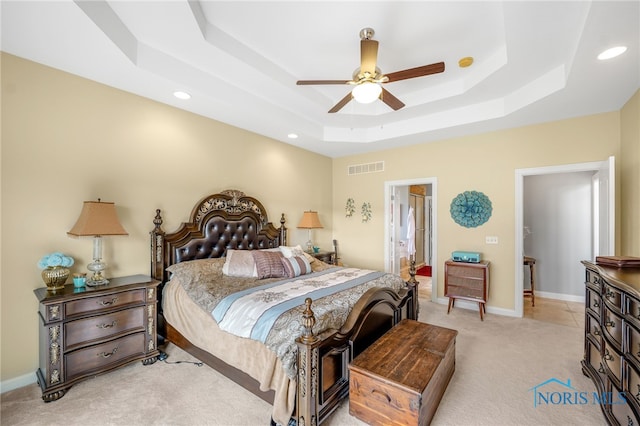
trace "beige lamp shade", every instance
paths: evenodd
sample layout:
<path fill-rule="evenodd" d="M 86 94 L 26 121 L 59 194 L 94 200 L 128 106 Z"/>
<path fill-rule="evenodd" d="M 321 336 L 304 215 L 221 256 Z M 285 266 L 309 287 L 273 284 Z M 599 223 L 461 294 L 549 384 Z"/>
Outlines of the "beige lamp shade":
<path fill-rule="evenodd" d="M 323 228 L 318 216 L 318 213 L 314 211 L 305 211 L 301 220 L 297 228 L 308 229 L 312 229 Z"/>
<path fill-rule="evenodd" d="M 85 201 L 80 215 L 75 224 L 67 234 L 73 236 L 98 236 L 121 235 L 129 235 L 120 223 L 116 213 L 115 204 L 112 202 L 103 202 L 99 201 Z"/>

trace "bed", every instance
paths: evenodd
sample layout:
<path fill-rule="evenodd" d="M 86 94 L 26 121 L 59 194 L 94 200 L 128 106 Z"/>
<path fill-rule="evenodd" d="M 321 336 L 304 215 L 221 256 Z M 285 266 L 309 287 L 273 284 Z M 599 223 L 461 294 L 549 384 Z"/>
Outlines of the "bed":
<path fill-rule="evenodd" d="M 178 346 L 261 398 L 273 405 L 271 424 L 288 424 L 292 418 L 301 426 L 321 424 L 348 394 L 348 364 L 358 354 L 404 318 L 418 319 L 417 281 L 413 277 L 407 282 L 392 274 L 330 265 L 313 258 L 296 247 L 287 246 L 287 230 L 283 213 L 278 228 L 271 223 L 261 202 L 237 190 L 228 190 L 201 198 L 193 208 L 188 222 L 182 223 L 176 231 L 167 234 L 162 228 L 161 210 L 156 210 L 151 238 L 151 275 L 162 282 L 159 293 L 158 330 L 160 337 Z M 271 311 L 253 316 L 271 318 L 271 328 L 252 324 L 247 335 L 226 329 L 228 323 L 245 323 L 254 311 L 236 303 L 253 298 L 267 304 L 284 293 L 297 297 L 282 304 L 290 308 L 277 315 Z M 335 294 L 328 294 L 324 282 L 333 282 L 341 291 Z M 233 310 L 244 313 L 239 319 L 227 321 Z M 260 338 L 254 336 L 255 329 L 261 329 Z M 284 273 L 275 265 L 281 262 Z"/>

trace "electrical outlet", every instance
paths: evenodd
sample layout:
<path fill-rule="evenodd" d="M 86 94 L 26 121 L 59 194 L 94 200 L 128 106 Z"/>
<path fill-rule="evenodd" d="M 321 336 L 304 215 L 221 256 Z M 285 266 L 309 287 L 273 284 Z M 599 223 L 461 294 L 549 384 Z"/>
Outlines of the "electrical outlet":
<path fill-rule="evenodd" d="M 498 237 L 496 236 L 486 236 L 486 244 L 498 244 Z"/>

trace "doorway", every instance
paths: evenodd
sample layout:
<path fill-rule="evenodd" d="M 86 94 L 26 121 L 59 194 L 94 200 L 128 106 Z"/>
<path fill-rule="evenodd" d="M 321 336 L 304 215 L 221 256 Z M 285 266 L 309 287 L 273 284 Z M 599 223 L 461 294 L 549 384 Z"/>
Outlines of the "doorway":
<path fill-rule="evenodd" d="M 410 206 L 414 209 L 414 216 L 416 220 L 416 266 L 437 265 L 437 240 L 436 236 L 437 222 L 436 208 L 437 192 L 437 178 L 421 178 L 416 179 L 385 182 L 385 271 L 400 275 L 408 270 L 407 229 L 407 220 Z M 437 283 L 437 267 L 432 267 L 430 283 Z M 433 301 L 437 300 L 437 286 L 430 290 L 430 299 Z"/>
<path fill-rule="evenodd" d="M 583 287 L 583 268 L 579 260 L 592 259 L 597 255 L 613 254 L 615 249 L 614 239 L 615 223 L 615 169 L 614 158 L 610 157 L 606 161 L 516 170 L 516 206 L 515 254 L 516 270 L 514 303 L 516 316 L 523 317 L 523 291 L 525 275 L 522 259 L 525 254 L 529 256 L 539 255 L 536 264 L 536 294 L 568 301 L 582 300 L 583 296 L 577 296 L 576 287 Z M 530 200 L 525 200 L 525 196 L 556 198 L 555 203 L 546 199 L 548 208 Z M 530 277 L 526 274 L 527 283 Z"/>

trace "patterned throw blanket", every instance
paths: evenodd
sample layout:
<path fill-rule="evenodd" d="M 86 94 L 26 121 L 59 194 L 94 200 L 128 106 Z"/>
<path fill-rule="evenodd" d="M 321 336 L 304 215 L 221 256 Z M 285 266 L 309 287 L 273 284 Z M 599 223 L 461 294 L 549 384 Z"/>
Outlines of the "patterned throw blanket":
<path fill-rule="evenodd" d="M 212 314 L 221 329 L 238 336 L 254 339 L 264 343 L 276 320 L 285 312 L 297 306 L 303 305 L 305 299 L 309 297 L 315 300 L 358 286 L 371 280 L 383 276 L 382 272 L 351 268 L 338 269 L 332 269 L 307 276 L 269 283 L 258 287 L 237 292 L 226 297 L 214 308 Z"/>
<path fill-rule="evenodd" d="M 362 284 L 322 297 L 309 293 L 302 296 L 302 301 L 291 309 L 282 313 L 275 321 L 264 343 L 281 360 L 283 367 L 290 378 L 295 379 L 297 374 L 296 362 L 297 348 L 294 339 L 302 333 L 302 316 L 304 309 L 304 298 L 309 297 L 313 299 L 312 307 L 317 321 L 313 332 L 318 333 L 328 329 L 338 329 L 343 325 L 356 302 L 368 289 L 387 287 L 397 291 L 406 288 L 404 281 L 397 275 L 385 273 L 381 275 L 369 275 Z M 222 272 L 225 258 L 218 259 L 204 259 L 178 263 L 167 269 L 185 290 L 191 299 L 202 309 L 210 315 L 225 298 L 237 292 L 244 292 L 248 294 L 250 289 L 282 283 L 281 279 L 273 279 L 259 280 L 255 278 L 226 277 Z M 304 281 L 312 287 L 320 280 L 320 276 L 332 273 L 339 273 L 345 276 L 360 270 L 328 266 L 311 274 L 292 279 Z M 356 276 L 364 276 L 373 272 L 372 270 L 361 270 Z M 263 294 L 271 296 L 267 290 Z"/>

